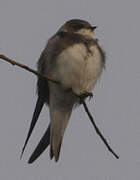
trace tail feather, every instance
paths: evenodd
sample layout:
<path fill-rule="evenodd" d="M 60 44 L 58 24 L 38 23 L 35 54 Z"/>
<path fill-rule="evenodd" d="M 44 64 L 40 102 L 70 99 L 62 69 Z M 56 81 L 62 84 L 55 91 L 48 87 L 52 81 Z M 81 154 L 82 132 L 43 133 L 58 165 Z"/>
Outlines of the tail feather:
<path fill-rule="evenodd" d="M 64 108 L 62 111 L 61 107 L 62 108 L 61 106 L 53 109 L 51 109 L 51 123 L 50 132 L 51 130 L 50 139 L 50 158 L 52 159 L 54 155 L 54 157 L 56 162 L 58 161 L 60 153 L 61 147 L 62 142 L 64 134 L 65 131 L 71 114 L 72 108 L 73 107 L 66 109 L 68 108 L 62 107 Z"/>
<path fill-rule="evenodd" d="M 52 146 L 50 146 L 50 159 L 52 160 L 54 155 L 52 154 L 54 154 L 53 151 Z"/>
<path fill-rule="evenodd" d="M 30 127 L 26 140 L 22 150 L 22 152 L 20 157 L 21 159 L 24 152 L 26 146 L 31 135 L 37 121 L 41 111 L 44 104 L 44 98 L 42 98 L 38 96 L 37 102 L 36 105 L 33 116 Z"/>
<path fill-rule="evenodd" d="M 57 162 L 59 158 L 60 154 L 61 147 L 63 136 L 59 143 L 57 147 L 56 146 L 54 150 L 52 147 L 52 146 L 51 144 L 50 154 L 50 158 L 51 160 L 54 156 L 55 158 L 56 163 Z"/>
<path fill-rule="evenodd" d="M 50 143 L 50 125 L 49 125 L 44 135 L 37 146 L 35 150 L 31 156 L 28 162 L 29 163 L 33 163 L 44 151 L 48 146 Z"/>

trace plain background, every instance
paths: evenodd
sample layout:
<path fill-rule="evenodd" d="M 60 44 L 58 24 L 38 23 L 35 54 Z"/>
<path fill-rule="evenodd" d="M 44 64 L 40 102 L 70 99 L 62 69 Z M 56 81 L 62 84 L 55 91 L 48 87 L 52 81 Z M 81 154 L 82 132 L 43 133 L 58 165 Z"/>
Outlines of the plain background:
<path fill-rule="evenodd" d="M 17 67 L 12 66 L 6 62 L 0 61 L 0 179 L 7 180 L 15 180 L 19 179 L 26 180 L 75 180 L 92 180 L 138 180 L 140 177 L 140 117 L 140 62 L 139 58 L 140 46 L 140 4 L 138 0 L 69 0 L 0 0 L 0 52 L 16 60 L 33 68 L 36 68 L 36 63 L 49 37 L 54 34 L 61 25 L 66 21 L 70 19 L 77 18 L 88 20 L 92 25 L 97 25 L 96 35 L 105 51 L 107 56 L 106 65 L 106 69 L 96 87 L 94 99 L 88 102 L 89 110 L 93 113 L 98 125 L 107 139 L 114 149 L 119 154 L 120 159 L 116 160 L 108 151 L 96 133 L 84 111 L 82 106 L 75 110 L 72 115 L 64 138 L 59 163 L 49 160 L 49 149 L 32 165 L 27 164 L 27 161 L 41 137 L 46 129 L 49 122 L 49 114 L 48 110 L 45 106 L 26 149 L 22 160 L 20 160 L 20 155 L 30 124 L 36 100 L 36 77 L 32 74 Z"/>

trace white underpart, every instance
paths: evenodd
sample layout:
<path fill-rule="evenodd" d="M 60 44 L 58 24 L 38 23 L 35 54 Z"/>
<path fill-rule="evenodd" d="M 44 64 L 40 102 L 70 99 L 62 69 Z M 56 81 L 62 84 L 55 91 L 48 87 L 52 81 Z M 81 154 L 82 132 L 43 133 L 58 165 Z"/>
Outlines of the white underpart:
<path fill-rule="evenodd" d="M 82 44 L 76 44 L 66 49 L 58 56 L 57 65 L 58 65 L 55 74 L 56 75 L 58 80 L 61 82 L 64 87 L 68 88 L 72 88 L 72 89 L 75 93 L 79 95 L 86 92 L 91 92 L 102 70 L 101 61 L 101 56 L 99 51 L 96 45 L 90 47 L 90 49 L 91 53 L 88 52 L 86 47 Z"/>

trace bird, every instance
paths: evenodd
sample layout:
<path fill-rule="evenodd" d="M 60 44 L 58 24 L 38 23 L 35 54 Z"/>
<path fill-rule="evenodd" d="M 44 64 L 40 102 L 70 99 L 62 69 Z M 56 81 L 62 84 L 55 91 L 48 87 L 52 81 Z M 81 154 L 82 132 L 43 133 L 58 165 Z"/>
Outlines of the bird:
<path fill-rule="evenodd" d="M 34 128 L 44 104 L 49 107 L 50 119 L 50 123 L 45 133 L 34 151 L 29 159 L 28 163 L 33 163 L 45 150 L 50 145 L 50 159 L 54 159 L 57 163 L 60 155 L 60 151 L 64 134 L 70 118 L 72 112 L 75 106 L 81 104 L 81 99 L 84 100 L 92 96 L 92 91 L 97 81 L 100 77 L 105 66 L 105 53 L 99 44 L 99 40 L 95 37 L 95 30 L 98 26 L 92 26 L 88 21 L 79 19 L 72 19 L 65 22 L 48 41 L 46 46 L 41 54 L 37 64 L 37 68 L 38 72 L 54 79 L 60 83 L 55 83 L 42 78 L 38 76 L 37 87 L 37 91 L 38 97 L 32 119 L 29 131 L 24 145 L 22 151 L 21 156 L 22 158 L 23 153 Z"/>

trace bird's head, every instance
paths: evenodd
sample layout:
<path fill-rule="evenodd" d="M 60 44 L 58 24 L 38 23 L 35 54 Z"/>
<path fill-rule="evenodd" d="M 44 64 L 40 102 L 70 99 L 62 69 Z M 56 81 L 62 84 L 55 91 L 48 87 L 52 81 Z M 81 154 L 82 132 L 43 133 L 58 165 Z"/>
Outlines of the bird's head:
<path fill-rule="evenodd" d="M 73 19 L 68 21 L 58 30 L 61 31 L 72 33 L 77 33 L 81 35 L 89 37 L 95 39 L 94 31 L 97 27 L 98 26 L 93 26 L 89 23 L 86 21 L 78 19 Z"/>

